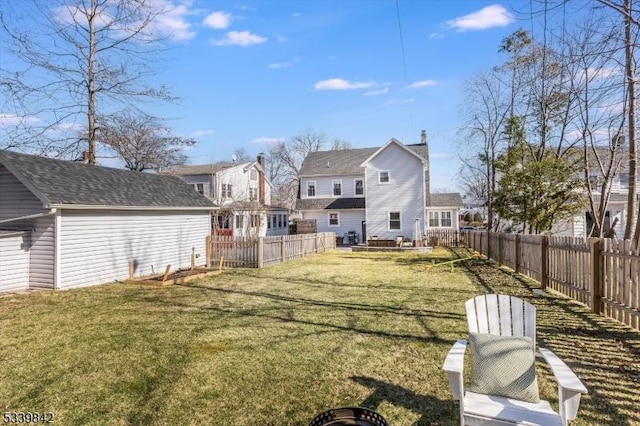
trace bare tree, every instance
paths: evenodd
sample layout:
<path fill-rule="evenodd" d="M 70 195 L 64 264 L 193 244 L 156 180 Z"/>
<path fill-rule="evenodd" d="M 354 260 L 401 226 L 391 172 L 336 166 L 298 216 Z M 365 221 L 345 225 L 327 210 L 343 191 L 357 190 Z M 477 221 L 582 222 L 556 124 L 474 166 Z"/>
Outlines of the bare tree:
<path fill-rule="evenodd" d="M 166 11 L 158 7 L 159 3 L 151 0 L 59 0 L 45 2 L 34 0 L 29 5 L 19 2 L 0 2 L 0 23 L 2 35 L 3 60 L 0 64 L 1 110 L 17 121 L 6 138 L 26 149 L 61 156 L 76 156 L 82 150 L 85 161 L 95 164 L 97 117 L 123 108 L 134 109 L 140 101 L 151 99 L 173 100 L 166 88 L 148 86 L 149 77 L 154 74 L 151 64 L 163 38 L 154 30 L 153 21 Z M 79 128 L 85 129 L 86 141 L 77 138 Z"/>
<path fill-rule="evenodd" d="M 342 139 L 337 138 L 331 139 L 323 132 L 307 128 L 287 142 L 281 142 L 270 148 L 268 156 L 269 170 L 269 177 L 276 189 L 276 197 L 278 202 L 284 206 L 290 208 L 294 207 L 297 196 L 298 188 L 298 174 L 305 158 L 309 153 L 326 149 L 335 150 L 352 148 L 350 143 Z"/>
<path fill-rule="evenodd" d="M 190 147 L 195 144 L 195 140 L 171 135 L 171 130 L 167 127 L 161 125 L 157 118 L 145 115 L 133 115 L 127 111 L 105 117 L 98 117 L 97 124 L 98 124 L 97 141 L 114 151 L 125 163 L 127 168 L 134 171 L 141 171 L 152 169 L 157 171 L 171 169 L 184 164 L 188 158 L 183 153 L 183 149 Z"/>

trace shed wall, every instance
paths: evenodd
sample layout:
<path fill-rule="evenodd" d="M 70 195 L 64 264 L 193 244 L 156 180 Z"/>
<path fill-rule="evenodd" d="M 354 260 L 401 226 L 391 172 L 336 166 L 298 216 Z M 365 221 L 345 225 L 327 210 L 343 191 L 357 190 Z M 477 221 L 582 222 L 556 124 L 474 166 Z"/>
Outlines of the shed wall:
<path fill-rule="evenodd" d="M 147 275 L 164 272 L 166 265 L 171 265 L 172 271 L 189 266 L 192 252 L 196 254 L 196 265 L 205 265 L 206 236 L 210 235 L 210 215 L 208 211 L 197 212 L 91 211 L 78 211 L 66 210 L 61 213 L 59 239 L 59 288 L 69 288 L 93 285 L 128 279 L 129 275 L 129 261 L 135 261 L 135 276 Z"/>
<path fill-rule="evenodd" d="M 30 238 L 28 232 L 12 233 L 4 234 L 0 233 L 0 292 L 10 291 L 25 290 L 29 288 L 29 245 Z"/>

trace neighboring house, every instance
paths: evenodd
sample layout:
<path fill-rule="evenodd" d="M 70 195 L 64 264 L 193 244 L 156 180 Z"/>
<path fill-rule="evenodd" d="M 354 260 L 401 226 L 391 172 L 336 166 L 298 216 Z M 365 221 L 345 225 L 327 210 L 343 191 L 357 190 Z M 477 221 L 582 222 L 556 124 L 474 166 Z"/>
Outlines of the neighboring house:
<path fill-rule="evenodd" d="M 196 191 L 214 202 L 217 206 L 213 213 L 213 227 L 214 233 L 238 236 L 260 236 L 283 235 L 288 234 L 288 217 L 289 213 L 286 208 L 271 206 L 271 197 L 272 183 L 265 177 L 264 166 L 264 156 L 260 154 L 255 162 L 235 163 L 219 163 L 203 165 L 185 165 L 168 173 L 178 177 L 187 183 Z"/>
<path fill-rule="evenodd" d="M 611 189 L 605 215 L 603 230 L 606 236 L 623 238 L 627 219 L 627 204 L 629 189 L 629 171 L 626 151 L 620 150 L 614 158 L 614 163 L 619 162 L 619 166 L 611 180 Z M 586 237 L 590 236 L 594 226 L 594 222 L 591 217 L 587 191 L 583 189 L 587 205 L 571 219 L 555 224 L 552 230 L 552 235 L 565 236 Z M 592 151 L 588 151 L 590 157 L 588 178 L 592 184 L 593 191 L 591 195 L 597 208 L 601 198 L 600 186 L 603 180 L 600 168 L 595 159 Z M 597 148 L 597 154 L 603 164 L 607 165 L 610 160 L 611 152 L 608 148 Z M 640 176 L 639 176 L 636 193 L 636 200 L 639 201 L 640 189 Z M 582 151 L 580 151 L 579 161 L 582 161 Z"/>
<path fill-rule="evenodd" d="M 428 229 L 458 229 L 458 210 L 463 206 L 460 194 L 430 194 L 429 160 L 426 134 L 423 130 L 421 144 L 405 145 L 395 139 L 391 139 L 383 147 L 312 152 L 306 157 L 299 173 L 300 193 L 296 208 L 305 220 L 315 219 L 318 232 L 334 232 L 338 235 L 355 233 L 357 242 L 362 242 L 372 238 L 385 239 L 395 239 L 399 236 L 411 239 L 421 239 Z"/>
<path fill-rule="evenodd" d="M 131 261 L 134 275 L 138 276 L 164 272 L 167 265 L 173 270 L 190 266 L 191 256 L 195 255 L 197 265 L 205 264 L 206 238 L 211 232 L 210 210 L 216 206 L 211 201 L 193 191 L 178 178 L 162 175 L 142 173 L 51 159 L 7 151 L 0 151 L 0 232 L 4 243 L 0 245 L 2 259 L 16 258 L 14 266 L 3 264 L 0 276 L 0 290 L 37 288 L 63 289 L 100 284 L 129 278 Z M 18 284 L 14 279 L 4 282 L 8 268 L 12 268 L 12 276 L 25 276 Z M 23 261 L 25 252 L 29 252 L 28 263 Z"/>

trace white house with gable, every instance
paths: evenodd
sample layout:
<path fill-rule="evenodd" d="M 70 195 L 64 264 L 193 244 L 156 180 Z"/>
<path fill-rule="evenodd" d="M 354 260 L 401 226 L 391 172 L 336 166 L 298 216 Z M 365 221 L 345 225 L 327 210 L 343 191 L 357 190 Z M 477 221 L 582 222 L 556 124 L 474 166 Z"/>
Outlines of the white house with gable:
<path fill-rule="evenodd" d="M 185 165 L 168 173 L 180 178 L 191 186 L 194 190 L 208 198 L 217 206 L 213 212 L 212 230 L 217 234 L 250 237 L 280 235 L 288 235 L 288 209 L 271 205 L 271 197 L 272 183 L 265 177 L 264 164 L 264 156 L 259 154 L 256 161 L 237 163 L 222 162 L 203 165 Z"/>
<path fill-rule="evenodd" d="M 463 205 L 458 193 L 430 194 L 429 159 L 426 132 L 422 131 L 421 143 L 406 145 L 393 138 L 381 147 L 312 152 L 306 157 L 299 173 L 300 195 L 295 206 L 305 220 L 315 219 L 318 232 L 333 232 L 350 237 L 351 242 L 362 242 L 371 239 L 395 239 L 401 236 L 412 240 L 421 239 L 428 229 L 458 229 L 458 211 Z"/>

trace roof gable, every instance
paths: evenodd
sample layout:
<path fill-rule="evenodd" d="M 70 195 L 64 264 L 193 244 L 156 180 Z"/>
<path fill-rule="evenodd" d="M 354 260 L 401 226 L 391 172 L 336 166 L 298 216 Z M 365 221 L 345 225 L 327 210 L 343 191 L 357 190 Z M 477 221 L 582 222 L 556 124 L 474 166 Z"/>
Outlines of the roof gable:
<path fill-rule="evenodd" d="M 391 138 L 386 144 L 381 147 L 365 160 L 360 166 L 363 167 L 372 160 L 383 152 L 389 148 L 389 146 L 394 145 L 398 146 L 405 150 L 409 154 L 419 159 L 422 163 L 426 163 L 426 159 L 414 151 L 410 149 L 395 138 Z"/>
<path fill-rule="evenodd" d="M 349 149 L 322 151 L 311 152 L 306 156 L 303 164 L 298 174 L 299 177 L 326 176 L 346 176 L 353 175 L 355 176 L 364 175 L 363 163 L 376 153 L 381 148 L 359 148 L 355 149 Z M 404 145 L 398 142 L 402 146 L 414 153 L 424 161 L 427 157 L 427 147 L 425 144 L 409 145 Z"/>
<path fill-rule="evenodd" d="M 83 163 L 59 160 L 0 150 L 0 163 L 15 176 L 48 207 L 60 207 L 76 205 L 94 207 L 134 207 L 171 208 L 215 208 L 213 203 L 198 193 L 177 177 L 89 165 Z"/>

